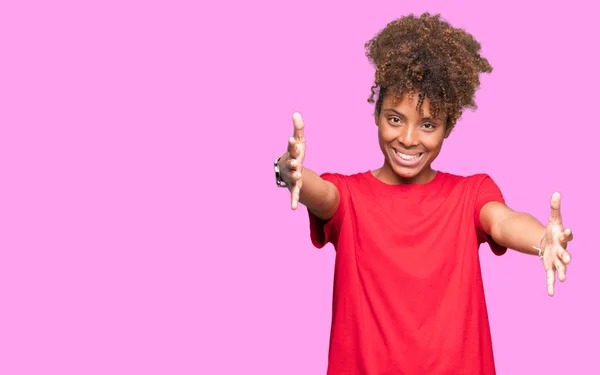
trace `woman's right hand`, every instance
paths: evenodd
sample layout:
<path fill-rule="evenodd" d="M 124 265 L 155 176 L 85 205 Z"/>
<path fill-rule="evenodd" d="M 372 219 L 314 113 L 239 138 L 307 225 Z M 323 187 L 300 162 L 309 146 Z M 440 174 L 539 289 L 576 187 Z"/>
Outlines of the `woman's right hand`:
<path fill-rule="evenodd" d="M 279 162 L 279 167 L 281 175 L 281 179 L 287 184 L 291 194 L 291 206 L 294 211 L 298 206 L 303 179 L 303 163 L 305 154 L 306 146 L 304 135 L 304 125 L 303 120 L 300 114 L 296 112 L 292 116 L 294 128 L 293 136 L 288 139 L 288 149 Z"/>

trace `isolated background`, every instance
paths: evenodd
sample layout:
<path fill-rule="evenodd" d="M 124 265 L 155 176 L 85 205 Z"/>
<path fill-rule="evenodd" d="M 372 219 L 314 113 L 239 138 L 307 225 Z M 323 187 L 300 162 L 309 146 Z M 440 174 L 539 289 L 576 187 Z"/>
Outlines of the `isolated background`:
<path fill-rule="evenodd" d="M 315 170 L 351 173 L 379 167 L 381 163 L 371 105 L 366 102 L 374 75 L 362 46 L 391 20 L 409 13 L 441 12 L 448 21 L 473 33 L 496 70 L 482 79 L 477 112 L 466 112 L 434 167 L 457 174 L 489 173 L 501 187 L 510 206 L 547 220 L 552 191 L 563 193 L 564 224 L 574 229 L 573 264 L 554 298 L 546 296 L 544 271 L 538 259 L 510 252 L 503 257 L 494 257 L 485 245 L 481 250 L 498 374 L 598 374 L 598 244 L 598 145 L 598 20 L 592 2 L 438 1 L 285 2 L 279 1 L 56 1 L 4 1 L 0 7 L 0 374 L 234 374 L 289 375 L 324 374 L 327 358 L 334 252 L 331 247 L 318 251 L 310 244 L 306 211 L 290 211 L 288 192 L 275 186 L 271 162 L 282 153 L 292 132 L 291 112 L 300 111 L 305 118 L 308 149 L 306 164 Z"/>

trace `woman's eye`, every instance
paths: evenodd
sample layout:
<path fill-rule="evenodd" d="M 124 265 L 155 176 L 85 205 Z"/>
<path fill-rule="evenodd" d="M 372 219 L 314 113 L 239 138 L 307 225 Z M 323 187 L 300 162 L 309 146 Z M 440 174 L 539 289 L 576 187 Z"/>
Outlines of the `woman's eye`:
<path fill-rule="evenodd" d="M 396 124 L 400 123 L 400 119 L 397 117 L 391 117 L 389 120 L 391 123 Z"/>
<path fill-rule="evenodd" d="M 432 130 L 435 129 L 435 125 L 430 123 L 426 123 L 422 125 L 428 130 Z"/>

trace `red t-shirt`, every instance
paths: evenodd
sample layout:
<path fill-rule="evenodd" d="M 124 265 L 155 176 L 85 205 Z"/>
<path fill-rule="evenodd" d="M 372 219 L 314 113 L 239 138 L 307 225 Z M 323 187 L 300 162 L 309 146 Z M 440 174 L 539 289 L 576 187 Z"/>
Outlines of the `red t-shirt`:
<path fill-rule="evenodd" d="M 505 202 L 499 188 L 488 175 L 480 174 L 464 177 L 438 171 L 433 180 L 425 184 L 389 185 L 377 179 L 369 172 L 347 175 L 325 173 L 321 176 L 335 185 L 340 192 L 340 205 L 333 217 L 324 223 L 309 212 L 311 241 L 318 249 L 331 242 L 336 250 L 332 320 L 329 356 L 328 375 L 376 375 L 427 374 L 494 375 L 495 369 L 490 331 L 480 267 L 478 250 L 481 243 L 487 242 L 496 255 L 504 254 L 507 249 L 496 244 L 480 229 L 479 214 L 483 205 L 491 201 Z"/>

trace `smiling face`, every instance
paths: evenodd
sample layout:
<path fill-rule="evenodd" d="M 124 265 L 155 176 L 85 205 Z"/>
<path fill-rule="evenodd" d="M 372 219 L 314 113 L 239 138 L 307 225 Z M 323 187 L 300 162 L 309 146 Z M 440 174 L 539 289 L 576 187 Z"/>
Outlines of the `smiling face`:
<path fill-rule="evenodd" d="M 443 142 L 447 135 L 445 118 L 431 118 L 429 100 L 425 97 L 422 103 L 422 116 L 419 112 L 417 105 L 419 101 L 418 92 L 411 98 L 406 94 L 396 101 L 392 96 L 386 95 L 383 100 L 380 110 L 375 119 L 378 129 L 379 144 L 385 158 L 384 166 L 373 173 L 380 180 L 389 184 L 422 184 L 431 181 L 436 173 L 431 169 L 431 164 L 441 151 Z"/>

